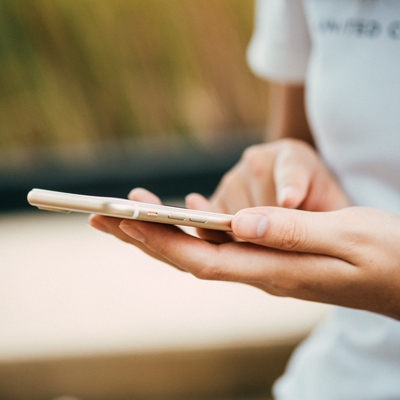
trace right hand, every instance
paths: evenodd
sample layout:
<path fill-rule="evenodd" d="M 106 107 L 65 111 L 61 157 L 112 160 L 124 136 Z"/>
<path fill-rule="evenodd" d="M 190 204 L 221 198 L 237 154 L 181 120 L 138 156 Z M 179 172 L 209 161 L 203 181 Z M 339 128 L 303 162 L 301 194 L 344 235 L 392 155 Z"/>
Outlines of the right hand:
<path fill-rule="evenodd" d="M 278 206 L 309 211 L 331 211 L 340 209 L 352 205 L 334 177 L 327 169 L 314 149 L 305 142 L 295 139 L 283 139 L 271 143 L 252 146 L 245 150 L 241 159 L 230 171 L 225 174 L 215 192 L 209 201 L 199 194 L 193 193 L 187 196 L 186 203 L 188 208 L 211 211 L 230 214 L 234 214 L 240 210 L 246 208 L 265 206 Z"/>

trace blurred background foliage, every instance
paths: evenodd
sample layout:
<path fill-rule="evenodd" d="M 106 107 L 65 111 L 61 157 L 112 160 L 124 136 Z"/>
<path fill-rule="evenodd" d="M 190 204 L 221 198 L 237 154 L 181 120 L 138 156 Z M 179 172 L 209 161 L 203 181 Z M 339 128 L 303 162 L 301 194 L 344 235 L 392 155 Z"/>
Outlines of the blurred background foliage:
<path fill-rule="evenodd" d="M 121 142 L 136 137 L 178 134 L 203 136 L 228 133 L 233 134 L 260 127 L 264 122 L 266 111 L 265 87 L 250 73 L 245 60 L 245 51 L 253 27 L 253 1 L 246 0 L 0 0 L 0 149 L 9 151 L 19 149 L 22 157 L 7 159 L 7 163 L 21 163 L 36 146 L 55 145 L 61 157 L 63 144 L 80 144 L 81 156 L 88 156 L 92 142 L 114 140 Z"/>
<path fill-rule="evenodd" d="M 246 63 L 246 50 L 253 28 L 254 0 L 0 0 L 0 195 L 0 210 L 8 202 L 11 208 L 18 198 L 21 205 L 26 203 L 24 192 L 34 186 L 57 190 L 75 190 L 74 185 L 80 181 L 84 193 L 90 183 L 97 186 L 92 193 L 109 192 L 116 176 L 128 186 L 148 184 L 148 180 L 140 181 L 147 171 L 154 176 L 169 168 L 171 176 L 186 168 L 197 170 L 205 163 L 210 172 L 214 161 L 219 163 L 219 174 L 229 168 L 246 145 L 262 140 L 267 110 L 267 85 L 252 74 Z M 236 146 L 241 149 L 227 158 L 223 155 Z M 159 181 L 166 187 L 170 186 L 167 182 L 158 176 Z M 217 181 L 217 177 L 205 190 L 210 190 Z M 186 164 L 176 160 L 186 157 Z M 181 143 L 190 143 L 189 150 Z M 185 183 L 176 183 L 176 190 Z M 161 185 L 154 183 L 154 191 Z"/>

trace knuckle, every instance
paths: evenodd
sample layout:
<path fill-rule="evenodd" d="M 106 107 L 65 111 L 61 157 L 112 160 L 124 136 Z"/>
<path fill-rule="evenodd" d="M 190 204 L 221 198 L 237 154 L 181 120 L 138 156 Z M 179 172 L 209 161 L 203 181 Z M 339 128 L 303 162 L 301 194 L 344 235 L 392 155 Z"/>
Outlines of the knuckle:
<path fill-rule="evenodd" d="M 285 139 L 281 146 L 277 156 L 280 161 L 286 163 L 291 163 L 295 160 L 300 161 L 303 163 L 306 161 L 308 162 L 312 161 L 313 162 L 317 159 L 315 151 L 309 144 L 298 139 Z"/>
<path fill-rule="evenodd" d="M 299 222 L 291 219 L 285 222 L 279 232 L 277 236 L 277 243 L 278 247 L 284 250 L 294 250 L 298 247 L 300 243 L 304 243 L 307 238 L 307 232 L 305 227 Z"/>
<path fill-rule="evenodd" d="M 355 229 L 353 229 L 342 233 L 339 242 L 340 243 L 345 247 L 349 248 L 350 249 L 359 249 L 359 248 L 369 244 L 369 240 L 368 236 L 364 233 Z"/>
<path fill-rule="evenodd" d="M 258 145 L 254 145 L 250 146 L 244 150 L 242 157 L 242 160 L 247 161 L 245 160 L 251 159 L 260 153 L 262 148 L 264 147 L 264 145 L 256 144 Z"/>
<path fill-rule="evenodd" d="M 215 254 L 215 257 L 202 260 L 202 267 L 193 275 L 199 279 L 209 281 L 219 281 L 224 279 L 223 268 L 218 260 L 220 259 L 218 254 Z"/>
<path fill-rule="evenodd" d="M 364 233 L 353 230 L 351 231 L 345 232 L 340 235 L 337 241 L 337 247 L 340 252 L 346 259 L 350 261 L 354 260 L 356 263 L 367 259 L 372 256 L 376 252 L 375 243 Z"/>
<path fill-rule="evenodd" d="M 195 274 L 195 277 L 199 279 L 204 280 L 216 281 L 223 280 L 223 276 L 221 267 L 218 265 L 212 264 L 208 264 L 210 265 L 206 265 Z"/>
<path fill-rule="evenodd" d="M 304 149 L 311 150 L 312 148 L 308 143 L 302 140 L 295 138 L 285 138 L 281 140 L 280 139 L 281 146 L 293 149 L 300 149 L 298 148 Z"/>
<path fill-rule="evenodd" d="M 346 226 L 346 229 L 340 232 L 338 242 L 342 251 L 351 254 L 363 253 L 366 247 L 370 248 L 373 246 L 375 239 L 371 237 L 369 230 L 366 230 L 363 222 L 368 219 L 368 214 L 364 214 L 364 210 L 360 208 L 357 210 L 358 214 L 354 220 L 354 212 L 352 207 L 347 209 L 343 209 L 336 213 L 342 226 Z M 354 221 L 349 227 L 348 221 Z"/>
<path fill-rule="evenodd" d="M 247 171 L 249 171 L 250 175 L 255 176 L 262 176 L 267 172 L 268 166 L 267 160 L 268 156 L 268 151 L 265 145 L 254 145 L 245 150 L 242 157 L 242 161 Z"/>
<path fill-rule="evenodd" d="M 236 179 L 237 173 L 235 168 L 232 169 L 226 173 L 225 174 L 222 178 L 220 183 L 220 187 L 226 187 L 232 185 L 232 184 Z"/>
<path fill-rule="evenodd" d="M 229 198 L 230 195 L 237 190 L 237 186 L 240 185 L 240 179 L 237 172 L 236 167 L 226 173 L 222 178 L 215 193 L 212 196 L 210 201 L 215 202 L 224 198 Z"/>
<path fill-rule="evenodd" d="M 277 279 L 274 283 L 274 288 L 277 293 L 281 296 L 292 296 L 298 293 L 302 290 L 302 286 L 299 282 L 294 280 L 293 278 L 288 278 L 290 279 Z"/>

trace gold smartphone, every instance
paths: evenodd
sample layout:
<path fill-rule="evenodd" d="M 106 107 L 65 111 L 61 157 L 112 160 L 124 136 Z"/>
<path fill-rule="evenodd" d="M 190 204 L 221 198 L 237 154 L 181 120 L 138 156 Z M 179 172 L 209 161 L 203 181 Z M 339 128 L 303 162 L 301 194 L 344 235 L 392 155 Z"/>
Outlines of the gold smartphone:
<path fill-rule="evenodd" d="M 149 204 L 118 198 L 81 195 L 38 189 L 32 189 L 28 194 L 28 202 L 32 205 L 44 210 L 63 212 L 67 213 L 72 211 L 77 212 L 91 213 L 113 217 L 130 219 L 167 224 L 187 226 L 224 231 L 231 231 L 231 223 L 233 215 L 206 212 L 171 206 Z"/>

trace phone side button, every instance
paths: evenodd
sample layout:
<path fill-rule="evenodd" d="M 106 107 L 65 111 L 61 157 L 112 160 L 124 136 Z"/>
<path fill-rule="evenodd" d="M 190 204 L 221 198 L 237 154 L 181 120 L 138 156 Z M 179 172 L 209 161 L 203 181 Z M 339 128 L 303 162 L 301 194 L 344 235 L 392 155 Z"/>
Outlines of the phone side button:
<path fill-rule="evenodd" d="M 199 217 L 192 217 L 191 216 L 190 221 L 198 223 L 207 223 L 208 221 L 207 219 Z"/>
<path fill-rule="evenodd" d="M 136 218 L 137 206 L 133 205 L 129 205 L 118 203 L 104 202 L 103 206 L 106 212 L 114 214 L 115 216 L 126 217 L 131 217 Z"/>
<path fill-rule="evenodd" d="M 170 214 L 169 213 L 168 218 L 178 220 L 182 220 L 182 221 L 187 219 L 187 216 L 186 216 L 182 214 Z"/>

